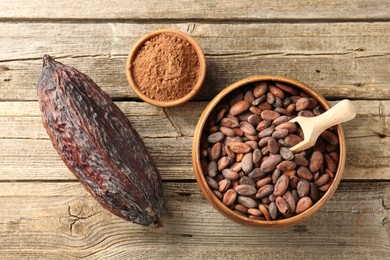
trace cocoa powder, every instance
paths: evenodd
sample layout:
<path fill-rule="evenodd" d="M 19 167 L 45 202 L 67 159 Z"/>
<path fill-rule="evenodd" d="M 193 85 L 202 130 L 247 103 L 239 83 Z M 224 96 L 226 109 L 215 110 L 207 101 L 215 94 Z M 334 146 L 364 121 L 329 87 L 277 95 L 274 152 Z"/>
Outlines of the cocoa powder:
<path fill-rule="evenodd" d="M 136 83 L 142 93 L 152 99 L 160 101 L 170 101 L 179 99 L 187 95 L 195 85 L 199 78 L 199 73 L 200 67 L 198 57 L 194 48 L 187 40 L 173 33 L 162 33 L 145 42 L 138 52 L 132 66 L 132 72 Z"/>

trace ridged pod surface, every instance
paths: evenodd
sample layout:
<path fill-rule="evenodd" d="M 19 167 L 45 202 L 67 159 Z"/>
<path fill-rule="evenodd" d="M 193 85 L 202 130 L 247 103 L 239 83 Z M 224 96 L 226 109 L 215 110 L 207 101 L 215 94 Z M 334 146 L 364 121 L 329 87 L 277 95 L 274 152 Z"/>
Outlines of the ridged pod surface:
<path fill-rule="evenodd" d="M 163 210 L 163 195 L 160 174 L 143 141 L 124 114 L 112 101 L 110 97 L 103 91 L 88 76 L 69 66 L 63 65 L 46 54 L 43 58 L 43 67 L 38 84 L 38 98 L 42 115 L 42 120 L 48 134 L 55 148 L 67 166 L 84 186 L 99 202 L 103 206 L 116 215 L 128 220 L 145 226 L 158 222 Z"/>

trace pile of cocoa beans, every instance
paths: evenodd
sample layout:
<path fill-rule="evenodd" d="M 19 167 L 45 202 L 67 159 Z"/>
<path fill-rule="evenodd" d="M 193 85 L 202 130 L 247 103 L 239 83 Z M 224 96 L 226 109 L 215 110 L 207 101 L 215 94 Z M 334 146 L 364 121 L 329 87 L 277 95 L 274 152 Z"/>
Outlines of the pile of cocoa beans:
<path fill-rule="evenodd" d="M 321 114 L 324 110 L 317 100 L 306 93 L 288 84 L 277 82 L 257 82 L 234 91 L 220 102 L 210 115 L 203 131 L 201 145 L 201 165 L 206 181 L 216 197 L 227 207 L 237 213 L 252 219 L 267 220 L 277 220 L 291 217 L 307 210 L 322 197 L 331 185 L 337 170 L 339 161 L 339 141 L 335 127 L 328 129 L 321 134 L 314 147 L 298 153 L 291 152 L 290 148 L 303 140 L 303 133 L 298 124 L 287 122 L 298 115 L 309 117 Z"/>

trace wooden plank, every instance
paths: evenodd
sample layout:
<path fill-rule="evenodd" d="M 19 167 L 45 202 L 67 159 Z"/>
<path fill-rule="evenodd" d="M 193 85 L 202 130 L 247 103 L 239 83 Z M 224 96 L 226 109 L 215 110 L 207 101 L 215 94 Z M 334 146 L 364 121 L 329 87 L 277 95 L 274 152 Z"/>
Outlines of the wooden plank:
<path fill-rule="evenodd" d="M 329 258 L 361 258 L 386 259 L 390 257 L 389 227 L 390 223 L 390 183 L 365 183 L 359 182 L 341 183 L 336 193 L 323 209 L 310 219 L 294 227 L 278 230 L 260 230 L 241 226 L 224 218 L 206 202 L 195 183 L 164 183 L 166 210 L 162 228 L 144 227 L 129 223 L 113 215 L 103 208 L 77 183 L 27 183 L 11 182 L 0 184 L 0 253 L 11 258 L 27 257 L 61 259 L 65 257 L 69 259 L 84 257 L 125 259 L 136 258 L 163 259 L 192 258 L 230 259 L 277 258 L 301 259 L 303 255 L 311 259 L 320 255 Z"/>
<path fill-rule="evenodd" d="M 185 0 L 178 3 L 172 0 L 164 1 L 150 0 L 144 1 L 140 0 L 127 2 L 117 0 L 93 2 L 89 1 L 72 1 L 64 3 L 47 0 L 30 1 L 22 0 L 2 0 L 0 4 L 0 18 L 5 19 L 99 19 L 135 19 L 139 20 L 154 19 L 222 19 L 232 20 L 239 19 L 261 20 L 312 19 L 356 19 L 389 18 L 390 7 L 388 1 L 382 0 L 373 1 L 365 0 L 356 1 L 348 0 L 342 3 L 324 0 L 309 4 L 303 0 L 288 2 L 280 0 L 276 1 L 272 0 L 261 1 L 247 0 L 238 2 L 213 0 L 209 1 L 197 1 Z"/>
<path fill-rule="evenodd" d="M 71 180 L 76 179 L 65 166 L 52 146 L 41 123 L 39 110 L 36 102 L 0 102 L 0 154 L 0 180 Z M 129 118 L 135 128 L 144 139 L 162 174 L 164 180 L 194 179 L 191 157 L 191 146 L 194 129 L 200 115 L 207 104 L 206 102 L 192 102 L 176 108 L 162 109 L 140 102 L 116 102 Z M 344 124 L 344 128 L 347 139 L 347 161 L 344 179 L 351 180 L 390 180 L 390 120 L 390 101 L 352 101 L 358 112 L 357 118 Z"/>
<path fill-rule="evenodd" d="M 200 42 L 206 53 L 208 69 L 205 83 L 196 100 L 209 100 L 226 86 L 242 78 L 259 74 L 279 74 L 296 78 L 308 84 L 329 98 L 339 98 L 390 99 L 390 75 L 382 72 L 390 69 L 390 51 L 387 42 L 390 42 L 390 32 L 388 23 L 358 23 L 312 24 L 308 23 L 288 24 L 236 24 L 180 23 L 176 24 L 92 23 L 79 24 L 67 23 L 1 23 L 0 35 L 8 35 L 0 38 L 0 100 L 36 100 L 36 84 L 41 68 L 41 56 L 45 53 L 51 54 L 62 62 L 76 67 L 90 76 L 114 98 L 137 98 L 129 87 L 124 71 L 124 66 L 129 49 L 141 36 L 157 28 L 171 27 L 189 32 Z"/>

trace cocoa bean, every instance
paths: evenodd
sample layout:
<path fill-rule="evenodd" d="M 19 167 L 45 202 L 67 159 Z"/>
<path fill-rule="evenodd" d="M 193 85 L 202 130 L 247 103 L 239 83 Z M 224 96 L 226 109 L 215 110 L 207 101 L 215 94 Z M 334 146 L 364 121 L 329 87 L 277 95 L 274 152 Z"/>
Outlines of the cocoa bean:
<path fill-rule="evenodd" d="M 286 191 L 283 196 L 283 197 L 286 201 L 289 206 L 289 209 L 292 211 L 290 212 L 295 212 L 296 206 L 295 198 L 294 197 L 290 191 Z"/>
<path fill-rule="evenodd" d="M 256 183 L 256 187 L 259 188 L 267 184 L 270 184 L 272 182 L 272 178 L 269 176 L 265 177 L 264 178 L 257 181 Z"/>
<path fill-rule="evenodd" d="M 323 174 L 313 183 L 317 186 L 322 186 L 327 183 L 328 183 L 328 182 L 330 179 L 329 175 L 325 173 L 326 174 Z"/>
<path fill-rule="evenodd" d="M 206 181 L 211 188 L 215 190 L 218 190 L 218 183 L 212 178 L 207 176 L 206 179 Z"/>
<path fill-rule="evenodd" d="M 259 209 L 253 208 L 249 208 L 247 211 L 248 214 L 255 216 L 261 216 L 263 215 L 261 211 Z"/>
<path fill-rule="evenodd" d="M 260 97 L 255 99 L 252 103 L 253 106 L 257 106 L 263 101 L 266 99 L 265 95 L 264 95 L 260 96 Z"/>
<path fill-rule="evenodd" d="M 298 99 L 298 101 L 296 103 L 296 111 L 299 111 L 304 110 L 308 108 L 310 104 L 310 102 L 308 98 L 303 97 L 303 98 Z"/>
<path fill-rule="evenodd" d="M 285 84 L 279 82 L 275 82 L 276 87 L 280 88 L 281 89 L 286 92 L 287 92 L 292 95 L 298 95 L 299 93 L 299 91 L 295 88 Z"/>
<path fill-rule="evenodd" d="M 290 213 L 291 211 L 291 209 L 290 209 L 288 204 L 284 198 L 282 197 L 277 197 L 275 202 L 279 212 L 280 212 L 284 215 L 286 215 Z"/>
<path fill-rule="evenodd" d="M 273 194 L 277 196 L 282 196 L 286 191 L 289 185 L 289 177 L 285 176 L 287 175 L 282 174 L 277 180 L 275 184 L 274 190 Z"/>
<path fill-rule="evenodd" d="M 284 138 L 285 141 L 288 146 L 292 147 L 299 143 L 303 141 L 304 140 L 300 137 L 294 134 L 290 134 Z"/>
<path fill-rule="evenodd" d="M 224 117 L 227 111 L 227 110 L 226 108 L 222 108 L 218 113 L 215 121 L 218 122 L 220 122 Z"/>
<path fill-rule="evenodd" d="M 271 202 L 268 209 L 270 217 L 274 220 L 277 219 L 278 215 L 278 210 L 275 202 Z"/>
<path fill-rule="evenodd" d="M 275 130 L 272 134 L 272 137 L 276 139 L 285 138 L 289 133 L 290 132 L 286 129 L 277 129 L 279 130 Z"/>
<path fill-rule="evenodd" d="M 227 180 L 228 179 L 224 179 L 218 182 L 218 191 L 222 193 L 226 192 L 230 187 L 231 185 L 231 181 Z"/>
<path fill-rule="evenodd" d="M 220 124 L 221 128 L 222 126 L 224 127 L 231 128 L 235 128 L 240 126 L 238 120 L 239 119 L 233 118 L 235 119 L 231 118 L 227 118 L 227 117 L 222 119 Z"/>
<path fill-rule="evenodd" d="M 305 211 L 310 208 L 313 204 L 311 198 L 309 197 L 302 197 L 298 202 L 296 208 L 296 213 L 299 214 Z"/>
<path fill-rule="evenodd" d="M 244 95 L 244 100 L 245 100 L 251 103 L 255 100 L 253 93 L 251 90 L 247 90 Z"/>
<path fill-rule="evenodd" d="M 207 139 L 208 142 L 213 144 L 216 143 L 221 142 L 225 137 L 225 135 L 221 132 L 217 132 L 210 134 Z"/>
<path fill-rule="evenodd" d="M 268 138 L 268 149 L 270 153 L 274 155 L 278 153 L 279 151 L 279 144 L 274 138 L 270 138 L 269 140 Z"/>
<path fill-rule="evenodd" d="M 280 154 L 284 160 L 286 160 L 290 161 L 294 159 L 294 155 L 289 148 L 283 147 L 281 147 L 280 150 Z M 295 164 L 297 164 L 296 161 Z"/>
<path fill-rule="evenodd" d="M 266 95 L 266 102 L 272 105 L 273 103 L 274 105 L 275 99 L 274 95 L 270 92 L 267 92 Z"/>
<path fill-rule="evenodd" d="M 261 171 L 261 169 L 260 168 L 256 168 L 252 170 L 248 175 L 248 177 L 252 178 L 253 180 L 257 180 L 263 178 L 266 174 L 266 172 Z"/>
<path fill-rule="evenodd" d="M 325 162 L 327 169 L 333 173 L 336 173 L 337 169 L 337 165 L 335 161 L 334 161 L 332 157 L 331 157 L 327 154 L 325 154 L 324 157 Z"/>
<path fill-rule="evenodd" d="M 307 167 L 302 166 L 298 168 L 297 173 L 298 176 L 303 179 L 310 181 L 313 179 L 313 175 L 309 170 Z"/>
<path fill-rule="evenodd" d="M 220 132 L 222 132 L 225 136 L 232 137 L 236 136 L 236 132 L 232 129 L 227 127 L 220 127 Z"/>
<path fill-rule="evenodd" d="M 258 116 L 260 116 L 260 115 L 262 111 L 258 108 L 254 106 L 251 106 L 249 109 L 250 112 Z"/>
<path fill-rule="evenodd" d="M 311 156 L 310 161 L 309 167 L 310 171 L 314 173 L 319 171 L 323 165 L 323 154 L 319 151 L 314 151 Z"/>
<path fill-rule="evenodd" d="M 275 130 L 283 129 L 287 129 L 290 134 L 294 133 L 297 129 L 297 127 L 295 123 L 289 122 L 285 122 L 275 127 Z"/>
<path fill-rule="evenodd" d="M 263 120 L 272 121 L 279 117 L 280 115 L 279 113 L 271 110 L 266 110 L 262 111 L 261 115 L 260 115 Z"/>
<path fill-rule="evenodd" d="M 250 173 L 248 172 L 252 171 L 253 167 L 252 157 L 252 153 L 249 153 L 245 154 L 241 162 L 241 164 L 242 170 L 246 173 Z"/>
<path fill-rule="evenodd" d="M 222 199 L 223 204 L 224 204 L 229 207 L 234 203 L 237 197 L 237 194 L 235 190 L 231 189 L 230 189 L 228 190 L 227 190 L 223 197 L 223 201 Z"/>
<path fill-rule="evenodd" d="M 235 142 L 231 144 L 229 148 L 231 148 L 229 149 L 235 153 L 247 153 L 251 151 L 251 147 L 248 145 L 244 143 L 240 142 Z"/>
<path fill-rule="evenodd" d="M 236 187 L 235 186 L 235 190 L 239 195 L 250 196 L 256 194 L 257 191 L 255 187 L 250 185 L 245 184 L 241 184 Z"/>
<path fill-rule="evenodd" d="M 266 102 L 262 102 L 257 106 L 260 110 L 264 111 L 265 110 L 272 110 L 273 108 L 274 107 L 270 104 Z"/>
<path fill-rule="evenodd" d="M 259 144 L 260 147 L 263 147 L 268 145 L 268 140 L 273 137 L 269 136 L 266 136 L 268 137 L 261 138 L 258 144 Z"/>
<path fill-rule="evenodd" d="M 300 197 L 304 197 L 308 195 L 309 193 L 310 185 L 308 181 L 306 180 L 300 180 L 297 185 L 297 190 L 298 194 Z"/>
<path fill-rule="evenodd" d="M 266 120 L 264 120 L 260 122 L 259 123 L 256 128 L 256 131 L 260 131 L 259 132 L 269 127 L 270 125 L 271 127 L 271 122 Z"/>
<path fill-rule="evenodd" d="M 242 121 L 240 124 L 240 129 L 245 133 L 249 135 L 252 135 L 253 136 L 257 134 L 256 129 L 249 123 L 245 121 Z"/>
<path fill-rule="evenodd" d="M 294 160 L 297 165 L 302 166 L 308 166 L 309 164 L 308 160 L 303 156 L 299 154 L 296 154 Z"/>
<path fill-rule="evenodd" d="M 257 207 L 258 203 L 253 199 L 249 197 L 240 195 L 237 198 L 237 202 L 243 205 L 244 207 L 249 208 L 253 208 Z"/>
<path fill-rule="evenodd" d="M 238 179 L 239 178 L 239 174 L 237 172 L 230 169 L 224 169 L 222 172 L 223 177 L 228 180 L 233 181 Z"/>
<path fill-rule="evenodd" d="M 293 161 L 282 161 L 281 163 L 277 165 L 277 169 L 281 171 L 287 171 L 294 170 L 296 166 L 296 163 Z"/>
<path fill-rule="evenodd" d="M 220 156 L 221 158 L 222 148 L 222 143 L 219 142 L 214 144 L 211 150 L 210 156 L 211 160 L 215 161 L 219 160 Z"/>
<path fill-rule="evenodd" d="M 272 174 L 271 176 L 272 180 L 272 183 L 275 184 L 280 176 L 281 176 L 281 171 L 280 171 L 276 169 L 275 169 Z"/>
<path fill-rule="evenodd" d="M 265 159 L 262 163 L 260 168 L 262 172 L 270 172 L 274 170 L 278 164 L 282 161 L 282 157 L 278 154 L 279 155 L 272 155 Z"/>
<path fill-rule="evenodd" d="M 222 193 L 221 193 L 217 190 L 213 190 L 214 195 L 219 199 L 222 200 L 223 196 Z"/>
<path fill-rule="evenodd" d="M 230 163 L 230 161 L 228 157 L 222 157 L 218 162 L 217 166 L 217 170 L 220 171 L 221 171 L 228 167 Z M 214 176 L 210 176 L 210 171 L 209 174 L 210 178 L 215 176 L 217 172 L 215 170 L 215 174 Z"/>
<path fill-rule="evenodd" d="M 291 121 L 291 117 L 287 116 L 283 115 L 285 116 L 281 116 L 275 119 L 272 123 L 273 125 L 277 126 L 283 123 L 285 123 L 289 121 L 290 119 Z"/>
<path fill-rule="evenodd" d="M 269 86 L 269 91 L 276 97 L 282 100 L 282 98 L 283 100 L 285 96 L 283 90 L 282 90 L 279 88 L 275 86 L 270 85 L 272 86 Z"/>
<path fill-rule="evenodd" d="M 311 198 L 313 202 L 317 202 L 319 200 L 320 196 L 319 191 L 317 187 L 314 183 L 310 182 L 310 190 L 309 195 L 310 193 L 310 198 Z"/>
<path fill-rule="evenodd" d="M 249 124 L 250 123 L 253 126 L 257 126 L 261 121 L 261 119 L 259 115 L 253 114 L 249 116 L 247 120 Z"/>
<path fill-rule="evenodd" d="M 338 137 L 335 134 L 328 130 L 325 130 L 325 131 L 321 133 L 320 137 L 327 143 L 333 145 L 338 145 L 339 143 Z"/>
<path fill-rule="evenodd" d="M 247 141 L 244 143 L 250 146 L 252 150 L 256 150 L 258 147 L 258 143 L 255 141 Z"/>
<path fill-rule="evenodd" d="M 252 160 L 253 164 L 257 165 L 258 164 L 259 164 L 262 159 L 262 154 L 260 150 L 259 149 L 255 149 L 253 152 L 252 156 Z"/>
<path fill-rule="evenodd" d="M 256 86 L 254 87 L 253 92 L 255 98 L 258 98 L 266 93 L 268 89 L 267 83 L 263 82 L 260 83 Z"/>
<path fill-rule="evenodd" d="M 247 213 L 248 208 L 247 208 L 241 204 L 236 204 L 234 207 L 235 210 L 240 212 L 243 213 Z"/>
<path fill-rule="evenodd" d="M 259 188 L 256 194 L 256 198 L 260 199 L 269 195 L 274 191 L 274 186 L 270 184 L 267 184 Z"/>
<path fill-rule="evenodd" d="M 244 112 L 250 108 L 248 107 L 252 106 L 249 104 L 251 103 L 245 100 L 241 100 L 243 101 L 240 101 L 231 106 L 229 113 L 234 116 L 238 115 Z"/>
<path fill-rule="evenodd" d="M 213 178 L 214 177 L 216 176 L 218 172 L 217 165 L 216 161 L 210 161 L 209 165 L 208 163 L 207 172 L 208 176 Z"/>
<path fill-rule="evenodd" d="M 240 177 L 239 184 L 244 184 L 249 185 L 255 187 L 255 183 L 252 178 L 251 178 L 247 176 L 243 176 L 241 179 Z"/>
<path fill-rule="evenodd" d="M 259 209 L 260 210 L 267 221 L 271 221 L 272 219 L 267 209 L 264 205 L 260 204 L 259 205 L 258 207 Z"/>
<path fill-rule="evenodd" d="M 261 138 L 262 138 L 266 137 L 271 136 L 274 131 L 275 127 L 273 126 L 269 126 L 271 127 L 266 128 L 263 130 L 259 132 L 258 136 Z"/>
<path fill-rule="evenodd" d="M 299 178 L 297 176 L 293 175 L 294 176 L 290 176 L 289 179 L 289 184 L 292 189 L 295 189 L 296 188 L 299 181 Z"/>
<path fill-rule="evenodd" d="M 329 181 L 329 182 L 317 188 L 321 191 L 326 192 L 330 187 L 332 183 L 332 180 Z"/>

